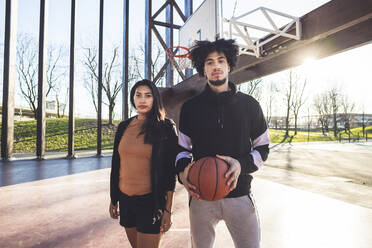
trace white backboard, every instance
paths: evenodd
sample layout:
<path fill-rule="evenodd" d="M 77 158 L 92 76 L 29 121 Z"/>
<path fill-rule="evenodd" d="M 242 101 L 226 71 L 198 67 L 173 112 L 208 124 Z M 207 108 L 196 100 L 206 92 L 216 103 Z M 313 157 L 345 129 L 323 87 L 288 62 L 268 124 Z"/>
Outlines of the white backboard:
<path fill-rule="evenodd" d="M 193 14 L 192 14 L 181 28 L 179 32 L 179 45 L 190 48 L 195 40 L 207 40 L 214 41 L 216 37 L 221 33 L 220 28 L 221 26 L 222 14 L 220 6 L 221 6 L 221 0 L 205 0 Z"/>

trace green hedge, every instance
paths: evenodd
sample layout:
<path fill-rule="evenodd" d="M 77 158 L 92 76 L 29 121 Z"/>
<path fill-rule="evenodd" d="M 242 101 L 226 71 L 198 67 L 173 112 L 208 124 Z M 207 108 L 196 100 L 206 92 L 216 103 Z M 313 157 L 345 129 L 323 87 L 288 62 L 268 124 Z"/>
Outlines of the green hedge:
<path fill-rule="evenodd" d="M 60 119 L 46 119 L 46 151 L 66 151 L 68 147 L 68 118 L 64 118 Z M 15 129 L 14 134 L 15 138 L 14 145 L 14 152 L 19 153 L 27 153 L 36 151 L 36 123 L 35 119 L 30 121 L 15 121 Z M 97 119 L 75 119 L 75 150 L 94 150 L 97 146 Z M 114 136 L 118 122 L 114 122 L 114 126 L 109 126 L 107 121 L 103 121 L 102 126 L 102 149 L 112 149 Z"/>

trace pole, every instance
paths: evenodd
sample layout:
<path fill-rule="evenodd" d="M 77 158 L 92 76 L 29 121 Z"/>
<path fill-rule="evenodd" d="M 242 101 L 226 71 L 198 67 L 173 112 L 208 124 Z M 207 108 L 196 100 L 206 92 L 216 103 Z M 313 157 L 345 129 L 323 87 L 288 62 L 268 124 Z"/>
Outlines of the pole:
<path fill-rule="evenodd" d="M 123 13 L 123 64 L 122 97 L 122 120 L 127 120 L 128 118 L 128 99 L 129 79 L 129 75 L 128 71 L 129 63 L 129 53 L 128 55 L 129 49 L 129 0 L 124 0 Z"/>
<path fill-rule="evenodd" d="M 102 142 L 102 82 L 103 80 L 102 75 L 103 53 L 103 22 L 104 4 L 104 0 L 100 0 L 100 7 L 99 28 L 99 48 L 98 69 L 98 98 L 97 129 L 97 157 L 101 157 L 102 155 L 102 146 L 101 148 Z"/>
<path fill-rule="evenodd" d="M 70 58 L 69 91 L 69 112 L 68 135 L 68 154 L 66 158 L 69 159 L 75 159 L 74 142 L 74 132 L 75 128 L 74 113 L 74 66 L 75 44 L 75 0 L 71 0 L 71 12 L 70 35 Z"/>

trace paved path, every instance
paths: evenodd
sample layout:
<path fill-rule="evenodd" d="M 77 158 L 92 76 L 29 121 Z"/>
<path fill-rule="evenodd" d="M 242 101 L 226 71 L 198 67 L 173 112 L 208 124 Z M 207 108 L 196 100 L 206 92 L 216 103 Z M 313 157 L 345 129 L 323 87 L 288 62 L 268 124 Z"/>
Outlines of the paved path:
<path fill-rule="evenodd" d="M 350 182 L 363 185 L 372 186 L 372 142 L 356 143 L 352 143 L 322 142 L 318 143 L 296 143 L 290 144 L 286 143 L 274 146 L 271 150 L 268 160 L 265 164 L 267 166 L 284 169 L 291 171 L 299 172 L 310 175 L 322 177 L 331 177 Z"/>
<path fill-rule="evenodd" d="M 254 175 L 253 190 L 261 220 L 262 234 L 262 248 L 282 247 L 287 248 L 309 247 L 366 248 L 372 247 L 372 194 L 370 186 L 372 143 L 360 144 L 315 144 L 280 145 L 273 148 L 266 167 Z M 118 247 L 130 247 L 122 228 L 108 216 L 110 157 L 97 158 L 90 157 L 74 160 L 55 159 L 40 161 L 32 160 L 7 163 L 0 162 L 0 243 L 2 247 Z M 190 247 L 187 199 L 187 195 L 182 186 L 178 185 L 174 205 L 173 228 L 164 236 L 162 248 Z M 217 227 L 216 248 L 233 247 L 231 239 L 222 221 Z"/>
<path fill-rule="evenodd" d="M 116 247 L 130 247 L 122 229 L 117 222 L 109 218 L 108 214 L 109 192 L 109 168 L 94 171 L 1 187 L 0 192 L 0 244 L 4 247 Z M 324 247 L 329 248 L 367 248 L 372 246 L 372 237 L 370 233 L 372 226 L 372 210 L 325 197 L 263 179 L 254 179 L 253 188 L 261 221 L 262 231 L 262 248 L 282 247 L 289 248 Z M 173 227 L 164 237 L 162 247 L 173 248 L 189 247 L 189 232 L 187 198 L 186 191 L 178 184 L 175 200 Z M 218 226 L 215 248 L 233 247 L 231 239 L 222 221 Z"/>
<path fill-rule="evenodd" d="M 297 143 L 289 144 L 287 143 L 274 145 L 265 164 L 264 169 L 256 173 L 255 176 L 297 188 L 302 189 L 368 208 L 372 208 L 372 142 L 350 143 L 326 142 L 320 142 L 316 143 Z"/>

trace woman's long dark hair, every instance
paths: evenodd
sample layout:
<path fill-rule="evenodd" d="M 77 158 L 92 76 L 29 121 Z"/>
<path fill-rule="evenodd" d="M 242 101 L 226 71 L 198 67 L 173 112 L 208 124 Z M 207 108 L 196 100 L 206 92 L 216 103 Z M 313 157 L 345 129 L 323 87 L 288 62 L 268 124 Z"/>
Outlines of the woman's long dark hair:
<path fill-rule="evenodd" d="M 144 139 L 145 143 L 153 143 L 157 141 L 161 138 L 161 125 L 165 119 L 165 112 L 159 91 L 155 84 L 149 80 L 145 79 L 135 83 L 131 90 L 130 95 L 130 100 L 133 107 L 136 108 L 134 101 L 134 96 L 137 88 L 141 86 L 145 86 L 149 87 L 152 93 L 153 97 L 153 104 L 152 108 L 147 115 L 147 117 L 143 125 L 140 133 L 145 135 Z"/>

